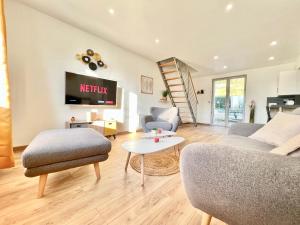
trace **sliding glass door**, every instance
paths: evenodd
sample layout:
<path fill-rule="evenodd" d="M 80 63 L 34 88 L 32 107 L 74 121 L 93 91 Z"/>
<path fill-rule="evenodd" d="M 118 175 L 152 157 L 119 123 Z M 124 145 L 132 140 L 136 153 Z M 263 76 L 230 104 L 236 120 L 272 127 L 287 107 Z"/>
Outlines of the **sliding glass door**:
<path fill-rule="evenodd" d="M 217 125 L 221 125 L 225 126 L 225 123 L 227 115 L 226 109 L 227 101 L 226 95 L 227 91 L 227 79 L 220 79 L 216 80 L 213 80 L 213 97 L 212 101 L 213 109 L 212 108 L 213 116 L 213 121 L 212 119 L 213 124 Z"/>
<path fill-rule="evenodd" d="M 246 81 L 246 77 L 244 74 L 243 76 L 223 78 L 219 79 L 214 79 L 213 82 L 212 110 L 212 124 L 216 125 L 227 126 L 232 123 L 239 122 L 243 121 L 245 116 L 245 101 Z"/>

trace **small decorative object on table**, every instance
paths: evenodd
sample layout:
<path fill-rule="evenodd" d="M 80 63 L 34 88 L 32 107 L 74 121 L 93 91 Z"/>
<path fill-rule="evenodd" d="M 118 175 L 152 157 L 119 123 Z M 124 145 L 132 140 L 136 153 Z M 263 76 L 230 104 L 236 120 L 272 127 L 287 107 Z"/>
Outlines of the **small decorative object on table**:
<path fill-rule="evenodd" d="M 162 129 L 160 128 L 156 128 L 152 130 L 152 133 L 155 135 L 153 140 L 154 140 L 155 143 L 157 143 L 161 140 L 160 139 L 158 136 L 162 133 Z"/>
<path fill-rule="evenodd" d="M 159 137 L 155 137 L 154 140 L 155 143 L 158 143 L 160 141 Z"/>
<path fill-rule="evenodd" d="M 250 114 L 249 121 L 250 123 L 254 123 L 255 111 L 255 102 L 256 101 L 252 100 L 249 106 L 250 110 Z"/>
<path fill-rule="evenodd" d="M 169 137 L 176 136 L 176 132 L 168 131 L 164 130 L 160 128 L 159 127 L 160 132 L 159 130 L 160 133 L 159 134 L 157 130 L 151 130 L 150 132 L 146 133 L 145 133 L 140 137 L 142 138 L 149 139 L 153 139 L 155 137 L 164 138 Z"/>
<path fill-rule="evenodd" d="M 71 117 L 70 120 L 71 122 L 75 122 L 76 118 L 75 120 L 75 117 Z"/>
<path fill-rule="evenodd" d="M 153 134 L 157 134 L 157 128 L 155 128 L 151 130 L 152 135 Z"/>

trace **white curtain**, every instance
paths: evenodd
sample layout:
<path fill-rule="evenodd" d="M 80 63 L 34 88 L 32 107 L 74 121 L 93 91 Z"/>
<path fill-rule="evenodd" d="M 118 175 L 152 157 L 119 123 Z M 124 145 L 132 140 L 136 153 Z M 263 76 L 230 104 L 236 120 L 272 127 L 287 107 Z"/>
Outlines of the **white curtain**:
<path fill-rule="evenodd" d="M 6 27 L 4 9 L 4 5 L 3 0 L 0 0 L 0 14 L 1 12 L 0 19 L 0 169 L 12 167 L 14 166 L 13 150 L 12 145 L 12 124 L 11 119 L 10 98 L 9 79 L 7 61 L 7 52 L 6 31 Z"/>

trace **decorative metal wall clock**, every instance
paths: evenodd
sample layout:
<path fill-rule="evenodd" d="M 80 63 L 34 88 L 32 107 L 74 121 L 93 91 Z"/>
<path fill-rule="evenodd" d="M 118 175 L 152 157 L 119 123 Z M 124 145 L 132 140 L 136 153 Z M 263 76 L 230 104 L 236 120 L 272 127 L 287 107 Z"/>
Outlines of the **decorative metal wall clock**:
<path fill-rule="evenodd" d="M 91 49 L 87 49 L 85 53 L 77 54 L 76 53 L 76 58 L 83 63 L 88 65 L 90 69 L 94 71 L 97 70 L 98 67 L 103 68 L 107 68 L 107 65 L 102 61 L 101 56 L 99 53 L 95 52 Z"/>

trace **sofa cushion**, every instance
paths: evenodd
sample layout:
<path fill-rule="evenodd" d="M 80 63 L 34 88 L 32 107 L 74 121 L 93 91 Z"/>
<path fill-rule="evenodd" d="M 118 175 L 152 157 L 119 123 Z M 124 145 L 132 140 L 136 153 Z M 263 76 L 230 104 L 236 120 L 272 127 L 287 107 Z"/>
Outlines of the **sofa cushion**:
<path fill-rule="evenodd" d="M 287 141 L 278 147 L 272 149 L 271 153 L 282 155 L 288 155 L 297 150 L 300 148 L 300 134 L 297 135 L 291 138 Z"/>
<path fill-rule="evenodd" d="M 300 134 L 300 115 L 290 114 L 286 113 L 278 112 L 274 118 L 263 127 L 250 136 L 249 137 L 256 140 L 260 141 L 277 146 L 279 146 L 285 142 L 289 139 L 298 134 Z"/>
<path fill-rule="evenodd" d="M 249 137 L 240 136 L 236 135 L 228 135 L 223 137 L 217 142 L 220 144 L 229 145 L 234 147 L 255 150 L 265 151 L 267 152 L 272 150 L 275 146 L 249 138 Z"/>
<path fill-rule="evenodd" d="M 172 123 L 175 117 L 177 117 L 179 112 L 178 108 L 174 107 L 169 108 L 151 107 L 151 113 L 155 121 L 159 121 Z"/>
<path fill-rule="evenodd" d="M 106 138 L 102 135 L 96 131 L 90 128 L 78 128 L 74 129 L 61 129 L 49 130 L 42 132 L 36 136 L 23 153 L 22 157 L 23 163 L 24 168 L 31 168 L 46 165 L 89 157 L 93 156 L 102 155 L 108 154 L 111 148 L 111 142 Z"/>
<path fill-rule="evenodd" d="M 171 108 L 159 114 L 158 118 L 156 119 L 159 121 L 166 121 L 170 123 L 172 122 L 174 118 L 178 115 L 178 109 L 175 107 L 171 107 Z"/>
<path fill-rule="evenodd" d="M 150 122 L 146 123 L 146 128 L 150 130 L 156 128 L 160 128 L 166 130 L 171 130 L 172 128 L 172 124 L 168 122 L 156 121 L 158 122 Z"/>

